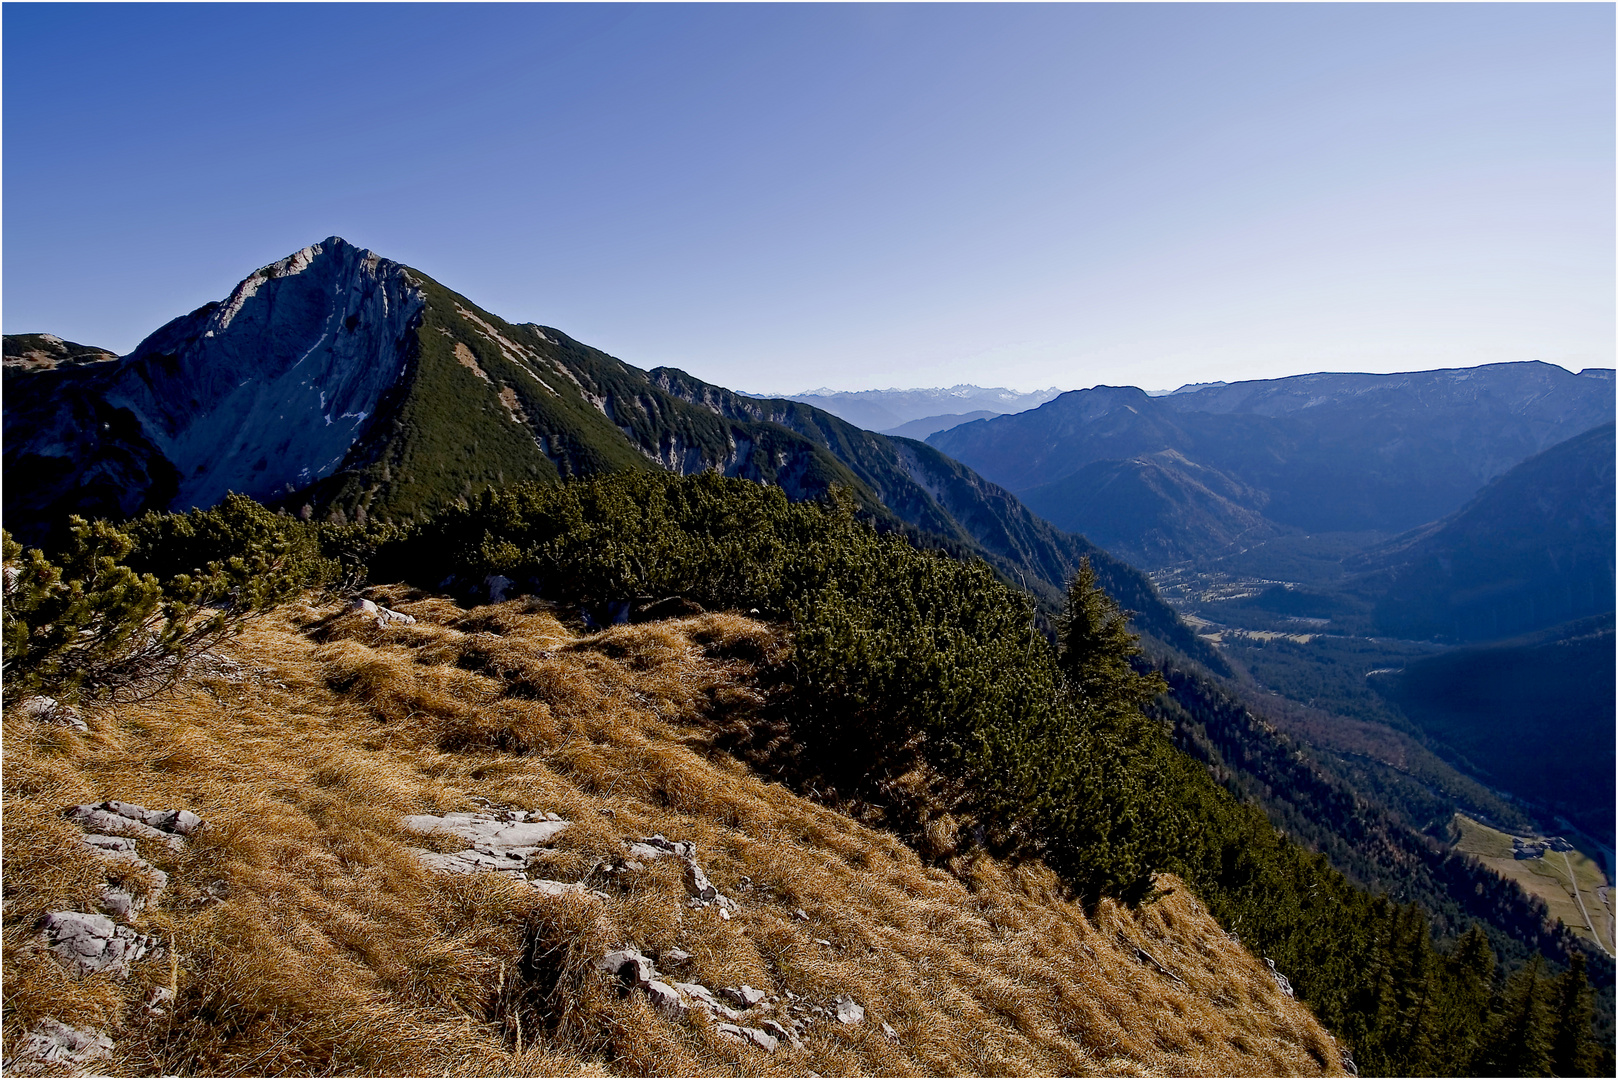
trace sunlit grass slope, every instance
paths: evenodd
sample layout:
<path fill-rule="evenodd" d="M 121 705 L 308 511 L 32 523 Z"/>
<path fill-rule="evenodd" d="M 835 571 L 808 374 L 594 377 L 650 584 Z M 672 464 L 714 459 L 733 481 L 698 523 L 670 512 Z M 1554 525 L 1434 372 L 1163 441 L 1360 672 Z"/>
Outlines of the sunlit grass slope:
<path fill-rule="evenodd" d="M 1088 917 L 1047 870 L 971 856 L 932 866 L 894 839 L 764 780 L 710 747 L 710 732 L 752 694 L 753 667 L 784 646 L 779 628 L 722 613 L 575 635 L 536 602 L 463 610 L 443 600 L 387 590 L 375 595 L 419 620 L 383 628 L 356 612 L 294 604 L 261 619 L 228 649 L 228 658 L 160 700 L 87 712 L 87 733 L 42 725 L 15 712 L 5 716 L 4 1030 L 7 1052 L 43 1016 L 105 1030 L 116 1042 L 111 1073 L 388 1074 L 1311 1074 L 1340 1072 L 1334 1041 L 1173 878 L 1167 896 L 1134 912 L 1105 901 Z M 196 810 L 208 824 L 183 852 L 145 853 L 170 875 L 170 889 L 138 925 L 173 946 L 173 956 L 144 959 L 123 983 L 101 974 L 74 981 L 35 941 L 37 921 L 49 910 L 93 910 L 104 869 L 60 810 L 104 798 Z M 604 951 L 629 945 L 660 956 L 678 947 L 694 954 L 684 977 L 714 988 L 741 984 L 826 1002 L 847 994 L 866 1008 L 863 1024 L 813 1023 L 802 1046 L 768 1054 L 726 1039 L 702 1013 L 672 1022 L 595 967 Z M 488 806 L 552 812 L 572 822 L 536 873 L 606 893 L 549 897 L 498 875 L 436 876 L 421 865 L 402 816 Z M 732 919 L 689 904 L 675 859 L 612 874 L 600 864 L 623 861 L 626 842 L 654 834 L 695 842 L 701 868 L 740 907 Z M 153 985 L 177 988 L 175 1008 L 154 1018 L 139 1007 Z"/>

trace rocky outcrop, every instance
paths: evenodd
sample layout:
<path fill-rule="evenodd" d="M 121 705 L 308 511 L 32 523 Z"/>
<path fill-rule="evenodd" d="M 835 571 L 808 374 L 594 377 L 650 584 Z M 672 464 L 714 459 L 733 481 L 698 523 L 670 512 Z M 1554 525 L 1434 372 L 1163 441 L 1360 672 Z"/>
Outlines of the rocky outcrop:
<path fill-rule="evenodd" d="M 527 877 L 527 862 L 536 855 L 553 850 L 545 846 L 571 825 L 556 815 L 514 810 L 495 812 L 469 812 L 440 815 L 414 815 L 403 818 L 404 827 L 419 834 L 457 837 L 471 846 L 447 854 L 419 848 L 413 849 L 423 864 L 435 872 L 453 874 L 491 872 L 525 883 L 546 896 L 583 895 L 602 899 L 607 895 L 582 884 Z"/>
<path fill-rule="evenodd" d="M 695 844 L 688 841 L 670 841 L 659 833 L 630 845 L 630 855 L 651 861 L 668 855 L 677 858 L 684 864 L 685 882 L 690 904 L 694 907 L 717 905 L 723 918 L 729 918 L 731 913 L 738 909 L 736 903 L 713 886 L 697 862 Z"/>
<path fill-rule="evenodd" d="M 413 625 L 417 620 L 411 615 L 381 606 L 368 599 L 355 597 L 350 603 L 350 610 L 373 619 L 378 626 L 385 627 L 396 624 L 401 625 Z"/>
<path fill-rule="evenodd" d="M 183 849 L 186 838 L 193 835 L 203 827 L 200 816 L 188 810 L 149 810 L 134 804 L 114 800 L 96 804 L 81 804 L 68 808 L 65 814 L 69 820 L 84 828 L 111 835 L 159 840 L 175 851 Z"/>
<path fill-rule="evenodd" d="M 147 908 L 156 905 L 170 882 L 167 874 L 138 854 L 137 840 L 158 841 L 169 851 L 178 851 L 205 826 L 202 818 L 188 810 L 150 810 L 135 804 L 112 800 L 96 804 L 82 804 L 66 808 L 65 816 L 86 831 L 79 840 L 108 864 L 109 880 L 100 887 L 100 903 L 105 915 L 60 910 L 47 915 L 41 925 L 41 940 L 80 976 L 108 971 L 119 977 L 127 975 L 131 964 L 159 947 L 156 939 L 114 921 L 114 916 L 126 923 L 137 921 Z"/>
<path fill-rule="evenodd" d="M 708 1013 L 716 1022 L 715 1030 L 726 1037 L 771 1053 L 784 1042 L 799 1049 L 806 1025 L 818 1019 L 852 1025 L 864 1022 L 865 1009 L 846 995 L 827 1005 L 816 1005 L 787 991 L 784 999 L 746 985 L 722 988 L 717 994 L 702 983 L 665 980 L 652 959 L 633 947 L 607 951 L 596 965 L 598 970 L 618 979 L 626 992 L 643 991 L 652 1007 L 670 1021 L 686 1019 L 694 1010 Z M 677 948 L 664 954 L 664 961 L 684 963 L 692 957 Z M 885 1034 L 896 1037 L 890 1026 L 883 1024 Z M 721 1003 L 720 996 L 731 1002 L 736 1008 Z"/>
<path fill-rule="evenodd" d="M 41 936 L 48 949 L 65 962 L 71 971 L 80 976 L 107 972 L 117 977 L 127 976 L 132 964 L 148 954 L 162 949 L 157 939 L 115 922 L 110 916 L 69 911 L 47 913 L 43 921 Z"/>
<path fill-rule="evenodd" d="M 111 1055 L 114 1044 L 106 1034 L 96 1029 L 74 1027 L 50 1018 L 44 1018 L 22 1039 L 14 1054 L 3 1062 L 4 1072 L 14 1075 L 85 1075 L 86 1066 Z"/>

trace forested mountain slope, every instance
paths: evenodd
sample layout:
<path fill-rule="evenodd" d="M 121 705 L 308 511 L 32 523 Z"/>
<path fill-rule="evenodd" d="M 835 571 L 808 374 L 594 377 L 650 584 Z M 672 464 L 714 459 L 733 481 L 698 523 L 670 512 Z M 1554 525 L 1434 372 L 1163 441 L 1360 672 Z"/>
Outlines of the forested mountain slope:
<path fill-rule="evenodd" d="M 1463 508 L 1432 525 L 1346 561 L 1345 568 L 1358 575 L 1349 588 L 1375 600 L 1374 623 L 1381 633 L 1403 637 L 1474 641 L 1503 638 L 1614 610 L 1615 545 L 1618 527 L 1614 481 L 1615 427 L 1609 422 L 1529 458 L 1492 482 Z"/>
<path fill-rule="evenodd" d="M 1029 513 L 1012 495 L 925 447 L 878 435 L 799 402 L 748 398 L 671 369 L 641 370 L 544 326 L 509 324 L 418 272 L 333 237 L 253 273 L 226 300 L 170 322 L 121 360 L 50 370 L 8 361 L 5 373 L 6 521 L 16 535 L 37 541 L 70 511 L 119 518 L 146 510 L 212 506 L 231 490 L 314 517 L 410 521 L 484 488 L 617 471 L 718 472 L 779 486 L 793 498 L 815 498 L 841 483 L 883 527 L 908 529 L 960 554 L 979 555 L 1053 604 L 1081 558 L 1090 556 L 1107 584 L 1139 613 L 1146 631 L 1217 664 L 1138 573 L 1077 536 L 1065 535 Z"/>

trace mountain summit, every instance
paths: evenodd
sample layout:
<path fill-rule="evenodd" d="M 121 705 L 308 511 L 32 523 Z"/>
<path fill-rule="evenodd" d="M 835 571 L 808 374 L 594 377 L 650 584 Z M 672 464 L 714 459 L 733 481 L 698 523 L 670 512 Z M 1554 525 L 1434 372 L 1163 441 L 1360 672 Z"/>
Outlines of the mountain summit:
<path fill-rule="evenodd" d="M 250 274 L 224 299 L 167 323 L 124 357 L 67 365 L 24 361 L 38 351 L 30 342 L 8 342 L 5 376 L 5 515 L 12 533 L 34 543 L 70 513 L 112 517 L 214 505 L 232 490 L 315 518 L 413 520 L 485 488 L 626 470 L 708 471 L 778 485 L 794 499 L 816 498 L 838 483 L 882 526 L 912 532 L 957 552 L 981 555 L 1005 574 L 1053 600 L 1082 557 L 1092 557 L 1109 588 L 1141 616 L 1142 629 L 1202 652 L 1143 577 L 1082 539 L 1053 529 L 1005 491 L 924 444 L 877 435 L 798 401 L 746 397 L 669 368 L 640 370 L 547 326 L 508 323 L 413 269 L 332 236 Z"/>

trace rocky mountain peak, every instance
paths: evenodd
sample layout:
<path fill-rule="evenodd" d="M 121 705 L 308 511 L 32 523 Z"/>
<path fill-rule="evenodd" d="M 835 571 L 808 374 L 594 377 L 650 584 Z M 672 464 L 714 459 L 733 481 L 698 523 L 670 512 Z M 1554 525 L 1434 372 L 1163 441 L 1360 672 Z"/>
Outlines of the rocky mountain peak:
<path fill-rule="evenodd" d="M 231 489 L 265 499 L 294 476 L 300 486 L 335 472 L 375 411 L 382 396 L 406 372 L 408 334 L 426 299 L 405 267 L 333 236 L 249 274 L 224 300 L 169 323 L 139 344 L 123 363 L 125 371 L 106 399 L 136 415 L 144 434 L 181 473 L 176 508 L 212 505 Z"/>

